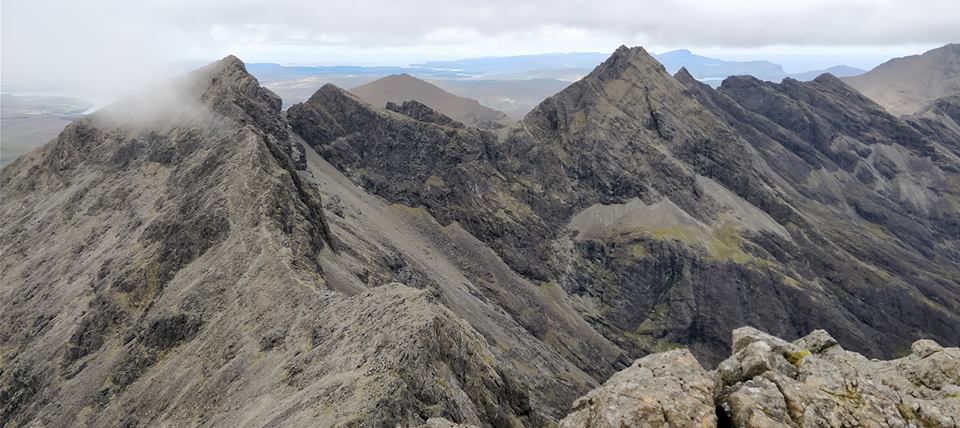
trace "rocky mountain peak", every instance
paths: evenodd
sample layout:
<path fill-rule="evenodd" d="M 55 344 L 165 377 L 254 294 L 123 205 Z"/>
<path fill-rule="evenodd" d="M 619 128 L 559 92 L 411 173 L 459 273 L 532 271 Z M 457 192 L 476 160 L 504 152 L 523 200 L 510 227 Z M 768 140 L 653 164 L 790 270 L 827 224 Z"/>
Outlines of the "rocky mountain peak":
<path fill-rule="evenodd" d="M 763 82 L 755 77 L 747 75 L 742 75 L 738 76 L 730 76 L 726 78 L 721 82 L 720 89 L 748 88 L 762 86 Z"/>
<path fill-rule="evenodd" d="M 838 86 L 849 87 L 844 82 L 832 74 L 830 73 L 823 73 L 813 80 L 819 84 L 826 85 Z"/>
<path fill-rule="evenodd" d="M 247 71 L 243 62 L 232 54 L 214 63 L 187 76 L 191 94 L 198 94 L 201 103 L 220 113 L 244 123 L 254 123 L 265 131 L 282 139 L 286 139 L 288 135 L 280 117 L 282 102 L 281 98 L 269 90 L 260 86 L 259 81 Z"/>
<path fill-rule="evenodd" d="M 641 47 L 628 48 L 622 45 L 605 61 L 599 65 L 588 75 L 540 104 L 524 118 L 527 129 L 539 129 L 547 135 L 561 131 L 586 129 L 589 122 L 615 120 L 619 118 L 643 118 L 658 135 L 669 138 L 670 132 L 665 113 L 681 101 L 676 97 L 684 88 L 669 75 L 661 64 Z"/>
<path fill-rule="evenodd" d="M 592 77 L 604 80 L 620 78 L 630 78 L 649 77 L 644 73 L 640 75 L 630 73 L 626 73 L 630 67 L 634 67 L 639 70 L 643 71 L 652 70 L 658 70 L 666 75 L 665 68 L 651 55 L 642 47 L 638 46 L 631 48 L 625 46 L 621 46 L 605 61 L 601 64 L 589 75 L 584 79 L 589 79 Z"/>
<path fill-rule="evenodd" d="M 682 67 L 674 74 L 674 78 L 685 85 L 689 82 L 695 81 L 696 80 L 689 72 L 686 67 Z"/>

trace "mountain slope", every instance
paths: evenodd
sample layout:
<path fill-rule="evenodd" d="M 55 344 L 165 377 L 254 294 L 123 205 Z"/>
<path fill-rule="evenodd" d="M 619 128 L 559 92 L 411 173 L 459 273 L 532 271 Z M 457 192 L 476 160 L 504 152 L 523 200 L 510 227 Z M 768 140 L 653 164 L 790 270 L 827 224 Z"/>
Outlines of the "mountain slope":
<path fill-rule="evenodd" d="M 354 94 L 369 103 L 381 107 L 390 102 L 399 104 L 411 100 L 419 102 L 468 126 L 489 129 L 499 128 L 507 124 L 508 120 L 505 114 L 484 106 L 474 100 L 451 94 L 436 86 L 407 74 L 397 74 L 388 76 L 350 90 Z"/>
<path fill-rule="evenodd" d="M 621 48 L 587 77 L 545 101 L 500 140 L 491 134 L 459 134 L 445 141 L 427 137 L 327 86 L 309 101 L 288 111 L 292 126 L 318 152 L 360 186 L 391 201 L 424 208 L 444 224 L 455 222 L 489 245 L 516 271 L 546 286 L 564 289 L 582 318 L 632 356 L 678 345 L 689 346 L 699 358 L 711 363 L 722 357 L 731 329 L 748 323 L 792 338 L 813 327 L 827 327 L 855 349 L 874 355 L 890 355 L 923 333 L 951 344 L 958 331 L 957 198 L 955 156 L 925 133 L 883 111 L 834 78 L 823 77 L 812 83 L 767 84 L 751 78 L 730 79 L 719 92 L 699 84 L 683 71 L 676 80 L 642 49 Z M 859 158 L 875 151 L 865 165 Z"/>
<path fill-rule="evenodd" d="M 419 424 L 433 416 L 482 425 L 542 425 L 544 418 L 558 418 L 574 395 L 597 383 L 476 296 L 477 278 L 492 276 L 497 264 L 491 261 L 478 268 L 441 262 L 450 256 L 412 224 L 434 234 L 457 232 L 430 227 L 429 218 L 405 218 L 370 200 L 349 206 L 347 214 L 328 224 L 316 183 L 320 181 L 335 200 L 345 200 L 349 190 L 329 178 L 334 174 L 289 131 L 277 97 L 259 86 L 236 58 L 228 57 L 173 84 L 75 122 L 54 142 L 2 169 L 2 297 L 0 337 L 2 424 L 81 425 L 344 425 L 361 421 L 374 425 Z M 548 312 L 562 310 L 520 279 L 503 272 L 496 288 L 510 284 L 518 297 L 525 286 Z M 378 213 L 377 222 L 360 224 L 353 210 Z M 616 357 L 616 348 L 586 339 Z M 460 309 L 482 333 L 448 308 Z"/>
<path fill-rule="evenodd" d="M 960 44 L 949 44 L 929 51 L 923 54 L 894 59 L 878 66 L 864 74 L 844 79 L 845 82 L 896 115 L 913 114 L 931 102 L 941 97 L 960 94 Z"/>

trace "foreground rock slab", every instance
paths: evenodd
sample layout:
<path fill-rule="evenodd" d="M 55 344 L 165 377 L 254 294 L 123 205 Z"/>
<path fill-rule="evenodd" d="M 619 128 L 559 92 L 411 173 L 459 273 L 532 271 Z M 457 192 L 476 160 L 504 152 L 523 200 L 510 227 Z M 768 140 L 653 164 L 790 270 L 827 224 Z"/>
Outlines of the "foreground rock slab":
<path fill-rule="evenodd" d="M 638 426 L 666 427 L 697 426 L 716 426 L 717 421 L 714 403 L 715 385 L 709 373 L 702 367 L 688 350 L 683 349 L 650 355 L 638 360 L 630 367 L 616 374 L 603 385 L 575 402 L 573 412 L 561 422 L 560 427 L 615 427 Z"/>
<path fill-rule="evenodd" d="M 825 331 L 819 329 L 792 343 L 748 327 L 734 330 L 732 355 L 711 372 L 706 372 L 686 350 L 675 350 L 644 357 L 614 376 L 603 385 L 575 402 L 573 412 L 560 422 L 560 427 L 672 427 L 705 426 L 766 427 L 960 427 L 960 348 L 943 348 L 931 339 L 914 342 L 910 355 L 891 361 L 872 360 L 845 349 Z"/>

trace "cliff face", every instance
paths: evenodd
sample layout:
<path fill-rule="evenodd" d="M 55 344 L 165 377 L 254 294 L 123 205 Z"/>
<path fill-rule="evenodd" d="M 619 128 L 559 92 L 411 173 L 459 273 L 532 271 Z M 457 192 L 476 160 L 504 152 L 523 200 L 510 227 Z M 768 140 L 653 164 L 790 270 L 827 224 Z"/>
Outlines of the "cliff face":
<path fill-rule="evenodd" d="M 329 87 L 288 113 L 293 127 L 318 152 L 365 189 L 390 201 L 423 207 L 442 223 L 455 222 L 495 250 L 514 270 L 539 283 L 562 288 L 581 318 L 632 357 L 682 344 L 707 363 L 717 363 L 728 345 L 728 331 L 748 323 L 792 338 L 813 327 L 827 327 L 853 348 L 874 355 L 890 355 L 923 332 L 946 342 L 958 334 L 958 197 L 955 141 L 960 140 L 943 116 L 929 113 L 929 123 L 897 119 L 828 74 L 810 82 L 765 83 L 751 78 L 730 78 L 717 91 L 698 83 L 682 70 L 675 79 L 640 48 L 622 48 L 587 77 L 545 101 L 515 127 L 496 135 L 405 120 L 372 108 Z M 553 330 L 551 320 L 522 323 L 544 338 Z M 603 374 L 596 368 L 580 365 L 590 373 Z"/>
<path fill-rule="evenodd" d="M 894 118 L 834 78 L 776 84 L 734 77 L 717 90 L 699 84 L 682 71 L 673 78 L 641 48 L 621 48 L 584 79 L 543 102 L 518 125 L 495 132 L 470 128 L 418 102 L 377 108 L 330 84 L 282 114 L 279 99 L 247 74 L 240 60 L 229 57 L 182 79 L 74 123 L 54 142 L 2 169 L 0 219 L 0 313 L 1 423 L 61 425 L 413 425 L 449 422 L 486 426 L 540 426 L 562 419 L 575 399 L 623 368 L 654 381 L 705 376 L 700 362 L 712 366 L 743 347 L 728 332 L 747 324 L 789 339 L 825 327 L 850 349 L 872 356 L 893 355 L 921 336 L 952 345 L 960 335 L 960 238 L 956 100 L 947 97 L 909 119 Z M 779 372 L 778 347 L 770 343 L 769 368 L 723 384 L 667 382 L 686 407 L 730 403 L 729 418 L 746 420 L 752 386 L 735 396 L 736 381 L 767 384 L 756 375 Z M 713 424 L 715 411 L 661 413 L 666 423 L 682 416 Z M 690 349 L 648 359 L 637 369 L 634 358 L 679 347 Z M 806 382 L 787 368 L 791 382 Z"/>

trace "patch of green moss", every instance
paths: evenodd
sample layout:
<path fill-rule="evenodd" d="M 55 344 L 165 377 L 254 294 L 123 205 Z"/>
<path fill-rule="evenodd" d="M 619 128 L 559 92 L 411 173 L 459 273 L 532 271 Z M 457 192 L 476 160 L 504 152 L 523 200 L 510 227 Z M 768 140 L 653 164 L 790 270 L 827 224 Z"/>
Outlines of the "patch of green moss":
<path fill-rule="evenodd" d="M 743 250 L 743 246 L 744 240 L 736 224 L 728 222 L 722 226 L 714 230 L 711 239 L 708 239 L 706 246 L 711 259 L 719 261 L 731 261 L 739 264 L 743 264 L 750 260 L 752 256 Z"/>
<path fill-rule="evenodd" d="M 554 288 L 558 285 L 555 281 L 551 280 L 552 281 L 547 281 L 541 282 L 537 285 L 541 288 L 546 289 L 550 289 Z"/>
<path fill-rule="evenodd" d="M 647 317 L 637 328 L 635 332 L 640 335 L 645 335 L 657 330 L 659 330 L 659 324 L 666 316 L 669 312 L 669 306 L 665 303 L 661 303 L 654 308 L 654 309 Z"/>
<path fill-rule="evenodd" d="M 786 352 L 784 356 L 790 363 L 796 367 L 799 367 L 805 358 L 811 355 L 810 351 L 806 349 L 800 349 L 802 350 L 791 352 Z"/>
<path fill-rule="evenodd" d="M 649 253 L 646 247 L 642 244 L 634 244 L 631 248 L 631 254 L 636 258 L 643 258 L 649 256 Z"/>
<path fill-rule="evenodd" d="M 659 340 L 655 345 L 653 351 L 656 352 L 666 352 L 671 350 L 683 348 L 684 346 L 678 343 L 668 341 L 664 340 Z"/>
<path fill-rule="evenodd" d="M 916 415 L 915 413 L 909 404 L 903 402 L 899 402 L 896 406 L 899 413 L 904 420 L 908 421 L 912 421 L 916 420 Z"/>
<path fill-rule="evenodd" d="M 617 231 L 634 237 L 645 235 L 657 240 L 667 240 L 678 241 L 693 246 L 700 246 L 706 251 L 708 259 L 715 261 L 728 261 L 740 264 L 745 264 L 756 258 L 744 250 L 745 240 L 740 232 L 739 227 L 736 223 L 727 222 L 722 225 L 707 231 L 692 225 L 681 224 L 673 226 L 651 229 L 642 228 L 628 231 Z"/>
<path fill-rule="evenodd" d="M 530 206 L 508 194 L 497 192 L 497 198 L 506 213 L 518 218 L 533 217 L 534 213 Z"/>

